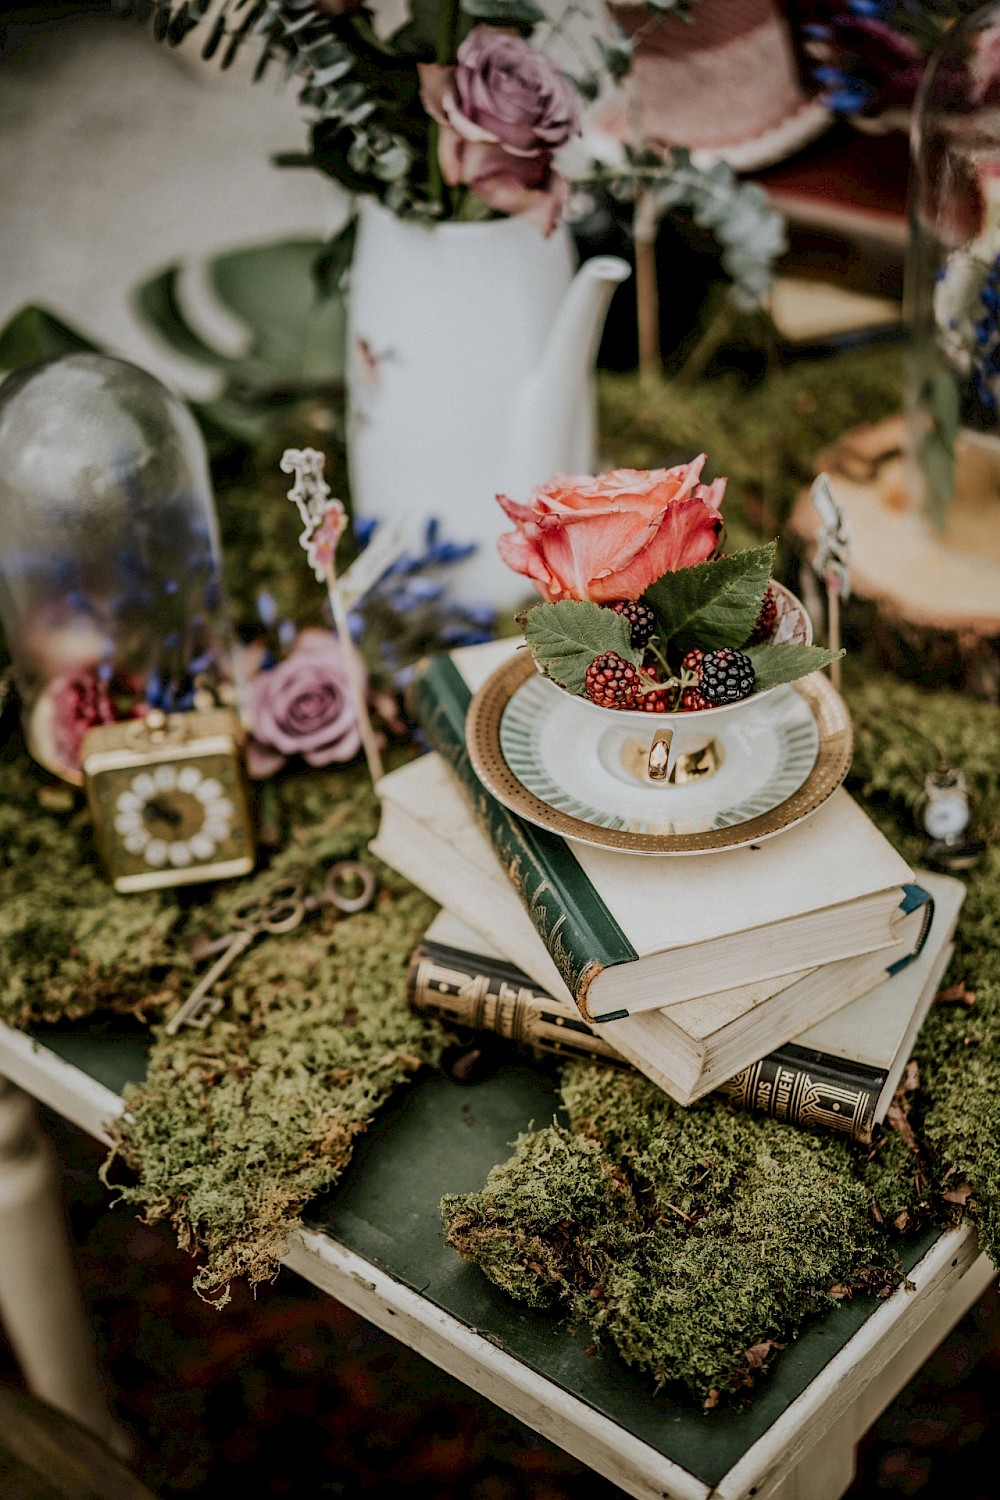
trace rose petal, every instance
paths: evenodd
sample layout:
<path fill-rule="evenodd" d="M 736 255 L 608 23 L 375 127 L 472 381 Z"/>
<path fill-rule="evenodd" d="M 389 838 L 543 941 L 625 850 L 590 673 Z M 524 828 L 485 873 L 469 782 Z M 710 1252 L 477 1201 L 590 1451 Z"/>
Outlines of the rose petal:
<path fill-rule="evenodd" d="M 625 568 L 591 582 L 589 597 L 597 602 L 639 598 L 653 582 L 666 573 L 707 561 L 714 552 L 723 525 L 720 513 L 699 497 L 691 497 L 668 507 L 649 545 Z"/>
<path fill-rule="evenodd" d="M 417 67 L 421 103 L 429 115 L 440 124 L 448 123 L 445 111 L 445 96 L 454 74 L 455 68 L 435 63 L 418 63 Z"/>
<path fill-rule="evenodd" d="M 275 774 L 286 764 L 286 757 L 274 751 L 255 738 L 251 736 L 247 741 L 245 749 L 245 761 L 248 775 L 254 780 L 265 779 Z"/>
<path fill-rule="evenodd" d="M 319 767 L 336 762 L 344 762 L 353 758 L 358 752 L 361 746 L 361 736 L 356 721 L 352 721 L 348 731 L 326 745 L 304 753 L 304 758 L 310 766 Z"/>
<path fill-rule="evenodd" d="M 498 538 L 496 544 L 498 553 L 505 564 L 513 571 L 537 583 L 540 591 L 548 598 L 551 575 L 540 550 L 526 538 L 517 533 L 503 533 Z"/>

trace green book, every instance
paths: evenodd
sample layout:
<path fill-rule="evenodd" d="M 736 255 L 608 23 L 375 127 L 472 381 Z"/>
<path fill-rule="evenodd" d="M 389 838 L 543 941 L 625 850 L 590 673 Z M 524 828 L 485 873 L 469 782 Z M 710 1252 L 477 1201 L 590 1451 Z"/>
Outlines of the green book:
<path fill-rule="evenodd" d="M 595 848 L 532 826 L 509 811 L 487 792 L 473 771 L 466 748 L 465 722 L 472 695 L 517 647 L 512 641 L 460 649 L 422 664 L 412 684 L 412 703 L 431 744 L 448 762 L 585 1020 L 598 1023 L 680 1003 L 705 994 L 893 946 L 904 885 L 913 881 L 912 871 L 843 789 L 808 820 L 763 844 L 690 859 L 651 858 Z"/>

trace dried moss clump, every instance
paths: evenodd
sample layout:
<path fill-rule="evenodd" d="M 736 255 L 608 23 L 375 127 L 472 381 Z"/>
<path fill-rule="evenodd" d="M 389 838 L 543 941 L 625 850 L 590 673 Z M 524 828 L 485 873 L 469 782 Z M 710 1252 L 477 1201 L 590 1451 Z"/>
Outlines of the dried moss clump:
<path fill-rule="evenodd" d="M 343 921 L 328 913 L 311 919 L 294 933 L 261 939 L 234 965 L 225 981 L 226 1008 L 207 1030 L 154 1038 L 145 1084 L 130 1090 L 114 1153 L 136 1175 L 118 1191 L 146 1217 L 170 1221 L 182 1246 L 204 1254 L 195 1284 L 206 1294 L 224 1297 L 226 1282 L 240 1274 L 254 1281 L 271 1276 L 303 1202 L 335 1181 L 351 1156 L 353 1142 L 396 1087 L 439 1052 L 440 1032 L 410 1014 L 405 1002 L 405 961 L 435 910 L 431 902 L 382 866 L 374 910 Z M 363 854 L 377 823 L 377 803 L 362 769 L 303 774 L 280 783 L 276 813 L 285 831 L 282 851 L 257 876 L 211 890 L 117 897 L 95 863 L 86 815 L 71 789 L 54 785 L 11 740 L 0 754 L 0 947 L 5 955 L 0 1018 L 16 1026 L 74 1018 L 100 1010 L 129 1011 L 155 1020 L 177 1004 L 194 979 L 189 944 L 194 934 L 222 935 L 234 904 L 266 889 L 278 876 L 301 873 L 317 885 L 331 860 Z"/>
<path fill-rule="evenodd" d="M 556 1126 L 520 1139 L 515 1157 L 493 1171 L 480 1193 L 447 1198 L 442 1206 L 450 1243 L 509 1293 L 534 1305 L 559 1304 L 572 1320 L 585 1318 L 629 1363 L 651 1374 L 657 1386 L 679 1380 L 702 1399 L 743 1387 L 810 1314 L 851 1289 L 889 1286 L 897 1277 L 894 1249 L 873 1215 L 871 1190 L 854 1167 L 856 1153 L 848 1145 L 707 1104 L 684 1110 L 641 1076 L 576 1063 L 565 1071 L 562 1091 L 571 1130 Z"/>
<path fill-rule="evenodd" d="M 79 1017 L 98 1009 L 151 1013 L 176 995 L 180 977 L 176 970 L 174 937 L 183 913 L 173 897 L 153 895 L 116 899 L 94 861 L 89 821 L 72 789 L 57 785 L 32 765 L 15 736 L 0 748 L 0 951 L 3 955 L 4 981 L 0 991 L 0 1019 L 14 1026 Z"/>
<path fill-rule="evenodd" d="M 347 921 L 325 912 L 291 933 L 258 941 L 233 967 L 225 981 L 228 1004 L 207 1031 L 155 1037 L 145 1083 L 129 1090 L 109 1169 L 118 1155 L 138 1175 L 119 1194 L 151 1220 L 169 1220 L 181 1246 L 204 1254 L 194 1286 L 221 1304 L 231 1278 L 245 1275 L 253 1284 L 272 1276 L 303 1203 L 335 1182 L 350 1159 L 354 1140 L 396 1087 L 439 1052 L 439 1032 L 409 1012 L 405 1002 L 405 961 L 433 913 L 433 903 L 381 866 L 380 889 L 374 908 Z M 269 871 L 237 886 L 220 887 L 210 908 L 200 914 L 211 935 L 224 928 L 228 908 L 283 875 L 301 872 L 315 881 L 330 860 L 362 853 L 376 826 L 376 802 L 362 771 L 297 777 L 282 788 L 291 826 L 285 847 Z"/>

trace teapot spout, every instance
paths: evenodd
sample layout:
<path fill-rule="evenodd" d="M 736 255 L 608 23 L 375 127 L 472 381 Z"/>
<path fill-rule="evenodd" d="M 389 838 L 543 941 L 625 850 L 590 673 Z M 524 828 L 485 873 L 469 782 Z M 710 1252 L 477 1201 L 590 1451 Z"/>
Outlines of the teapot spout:
<path fill-rule="evenodd" d="M 631 275 L 629 264 L 616 256 L 596 256 L 582 263 L 567 291 L 536 366 L 521 389 L 514 409 L 506 479 L 511 495 L 522 501 L 530 490 L 556 472 L 570 470 L 589 471 L 594 465 L 593 428 L 593 401 L 590 374 L 613 289 Z"/>

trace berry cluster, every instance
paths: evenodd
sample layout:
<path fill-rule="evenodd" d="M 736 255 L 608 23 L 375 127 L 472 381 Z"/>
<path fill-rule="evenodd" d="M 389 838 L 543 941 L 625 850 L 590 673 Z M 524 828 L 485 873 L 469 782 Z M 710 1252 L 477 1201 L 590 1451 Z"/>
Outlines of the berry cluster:
<path fill-rule="evenodd" d="M 745 653 L 729 646 L 711 650 L 691 649 L 682 657 L 680 677 L 672 677 L 660 687 L 655 686 L 662 680 L 660 667 L 651 654 L 640 670 L 614 651 L 605 652 L 592 661 L 585 676 L 585 696 L 601 707 L 659 713 L 672 711 L 696 712 L 737 702 L 754 692 L 755 673 L 752 661 Z M 643 652 L 652 640 L 656 624 L 654 612 L 641 601 L 629 600 L 613 602 L 609 607 L 629 621 L 632 648 Z M 777 621 L 779 609 L 776 595 L 769 585 L 750 641 L 770 638 Z"/>

